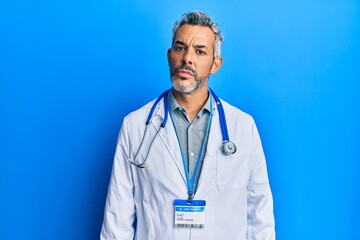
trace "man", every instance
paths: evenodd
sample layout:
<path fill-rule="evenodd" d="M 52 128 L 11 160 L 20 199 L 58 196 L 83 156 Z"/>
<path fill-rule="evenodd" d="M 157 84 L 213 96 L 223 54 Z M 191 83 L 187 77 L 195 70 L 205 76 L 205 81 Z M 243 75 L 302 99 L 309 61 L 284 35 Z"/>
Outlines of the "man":
<path fill-rule="evenodd" d="M 211 20 L 209 16 L 201 12 L 190 12 L 174 24 L 172 46 L 167 53 L 172 85 L 172 89 L 161 96 L 158 102 L 152 102 L 125 117 L 119 136 L 105 210 L 101 239 L 163 239 L 168 240 L 183 239 L 251 239 L 262 240 L 275 239 L 272 197 L 268 180 L 265 159 L 257 129 L 251 116 L 221 100 L 207 87 L 210 74 L 215 74 L 223 64 L 220 52 L 222 37 L 217 24 Z"/>

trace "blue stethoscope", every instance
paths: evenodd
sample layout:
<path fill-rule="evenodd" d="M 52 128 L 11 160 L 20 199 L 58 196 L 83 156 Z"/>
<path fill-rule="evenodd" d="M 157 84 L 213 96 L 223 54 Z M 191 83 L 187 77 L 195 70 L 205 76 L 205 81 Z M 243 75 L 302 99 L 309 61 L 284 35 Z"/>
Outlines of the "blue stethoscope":
<path fill-rule="evenodd" d="M 168 89 L 159 96 L 154 103 L 150 111 L 146 121 L 146 126 L 143 137 L 141 141 L 140 146 L 134 158 L 134 161 L 128 159 L 129 162 L 135 166 L 141 168 L 147 168 L 147 165 L 145 163 L 148 157 L 151 148 L 155 140 L 165 126 L 166 126 L 169 114 L 169 108 L 167 100 L 167 96 L 171 89 Z M 154 112 L 157 106 L 162 99 L 164 102 L 164 117 L 163 121 L 160 126 L 161 126 L 157 132 L 155 136 L 151 142 L 146 155 L 144 159 L 141 163 L 136 163 L 137 157 L 143 146 L 143 143 L 148 130 L 148 127 L 151 121 Z M 236 151 L 236 145 L 231 141 L 229 139 L 228 131 L 227 126 L 224 109 L 222 104 L 220 100 L 216 95 L 213 90 L 209 88 L 209 92 L 213 97 L 216 103 L 219 114 L 220 125 L 223 139 L 222 143 L 222 147 L 221 149 L 223 154 L 226 155 L 234 154 Z"/>

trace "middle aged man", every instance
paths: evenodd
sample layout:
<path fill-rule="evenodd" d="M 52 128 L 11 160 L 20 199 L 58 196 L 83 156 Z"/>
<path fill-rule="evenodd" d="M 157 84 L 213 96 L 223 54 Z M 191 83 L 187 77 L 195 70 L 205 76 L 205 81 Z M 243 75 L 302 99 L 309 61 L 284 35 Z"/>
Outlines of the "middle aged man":
<path fill-rule="evenodd" d="M 271 240 L 275 238 L 272 196 L 269 185 L 265 160 L 259 135 L 252 117 L 218 98 L 208 87 L 209 76 L 216 73 L 222 65 L 220 51 L 222 36 L 217 24 L 207 15 L 201 12 L 190 12 L 177 22 L 173 30 L 172 46 L 167 53 L 172 85 L 172 89 L 161 95 L 157 101 L 153 101 L 125 117 L 119 136 L 106 205 L 101 239 L 163 239 L 167 240 L 178 239 L 208 239 Z"/>

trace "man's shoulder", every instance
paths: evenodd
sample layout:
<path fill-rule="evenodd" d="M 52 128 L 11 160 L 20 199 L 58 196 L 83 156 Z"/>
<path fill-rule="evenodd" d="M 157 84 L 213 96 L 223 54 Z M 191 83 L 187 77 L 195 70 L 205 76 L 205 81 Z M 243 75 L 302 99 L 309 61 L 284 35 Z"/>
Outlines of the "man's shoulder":
<path fill-rule="evenodd" d="M 252 122 L 253 121 L 253 117 L 248 113 L 242 110 L 235 106 L 234 106 L 227 102 L 221 99 L 222 104 L 224 108 L 225 114 L 226 115 L 230 114 L 233 117 Z"/>
<path fill-rule="evenodd" d="M 141 107 L 129 113 L 125 117 L 125 119 L 131 120 L 132 119 L 138 119 L 145 116 L 145 121 L 155 101 L 155 99 L 150 101 Z"/>

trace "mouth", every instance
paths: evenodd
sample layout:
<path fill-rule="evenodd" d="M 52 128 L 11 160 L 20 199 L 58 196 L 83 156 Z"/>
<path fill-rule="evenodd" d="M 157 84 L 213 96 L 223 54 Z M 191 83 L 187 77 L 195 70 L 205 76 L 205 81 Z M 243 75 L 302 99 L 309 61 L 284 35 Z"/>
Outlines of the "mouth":
<path fill-rule="evenodd" d="M 188 70 L 182 69 L 178 69 L 180 70 L 176 71 L 176 75 L 181 78 L 189 78 L 194 76 L 193 72 L 192 72 Z"/>
<path fill-rule="evenodd" d="M 178 66 L 172 70 L 170 68 L 171 77 L 175 77 L 175 76 L 181 79 L 181 80 L 185 80 L 192 77 L 196 78 L 197 76 L 197 75 L 196 71 L 189 66 L 183 65 L 179 65 L 181 66 Z"/>

